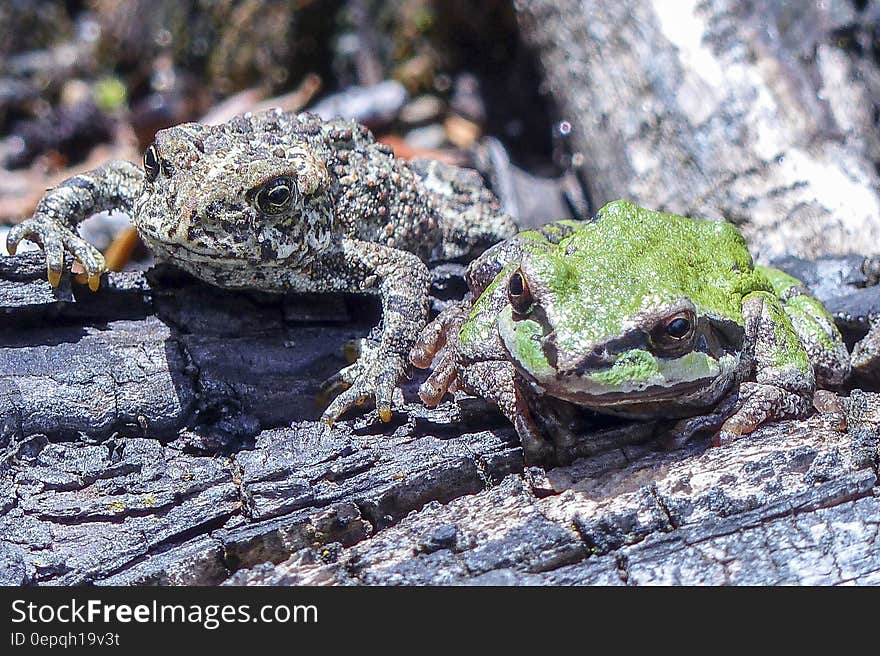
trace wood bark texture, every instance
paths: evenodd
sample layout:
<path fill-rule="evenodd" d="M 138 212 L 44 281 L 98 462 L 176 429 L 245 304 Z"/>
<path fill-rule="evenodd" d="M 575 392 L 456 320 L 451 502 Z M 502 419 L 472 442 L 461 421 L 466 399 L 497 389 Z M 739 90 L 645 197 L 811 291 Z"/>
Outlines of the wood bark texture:
<path fill-rule="evenodd" d="M 523 0 L 515 3 L 523 35 L 543 64 L 548 89 L 562 117 L 573 125 L 571 137 L 595 207 L 622 197 L 646 206 L 702 218 L 723 218 L 740 225 L 760 260 L 787 255 L 874 253 L 880 236 L 880 183 L 874 166 L 878 159 L 878 134 L 875 116 L 879 77 L 870 48 L 877 10 L 874 2 L 860 12 L 849 0 L 794 4 L 769 0 L 626 0 L 610 3 L 587 0 Z"/>
<path fill-rule="evenodd" d="M 878 456 L 880 395 L 854 390 L 845 401 L 845 415 L 830 414 L 769 425 L 750 438 L 719 449 L 700 439 L 672 452 L 659 447 L 650 424 L 599 423 L 574 447 L 581 458 L 571 466 L 545 470 L 525 466 L 516 436 L 501 416 L 476 400 L 430 410 L 409 402 L 389 426 L 368 415 L 339 422 L 332 430 L 314 420 L 320 411 L 312 402 L 322 378 L 342 364 L 341 344 L 368 331 L 376 310 L 342 298 L 288 299 L 224 292 L 175 275 L 110 274 L 103 292 L 94 295 L 65 278 L 57 291 L 46 284 L 39 253 L 0 260 L 0 581 L 6 584 L 190 584 L 657 583 L 880 583 Z M 435 272 L 435 293 L 448 286 L 447 266 Z M 414 380 L 404 391 L 414 401 Z"/>

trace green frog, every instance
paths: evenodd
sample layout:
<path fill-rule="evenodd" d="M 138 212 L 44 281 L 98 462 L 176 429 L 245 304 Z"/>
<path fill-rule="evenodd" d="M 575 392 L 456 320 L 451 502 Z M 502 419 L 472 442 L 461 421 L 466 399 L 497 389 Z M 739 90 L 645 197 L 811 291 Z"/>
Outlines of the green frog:
<path fill-rule="evenodd" d="M 636 419 L 675 418 L 674 436 L 685 440 L 698 432 L 713 431 L 716 445 L 749 433 L 768 421 L 810 414 L 816 388 L 835 389 L 845 381 L 850 367 L 848 352 L 830 315 L 797 279 L 771 268 L 754 264 L 742 234 L 729 222 L 698 220 L 644 209 L 622 200 L 606 204 L 590 222 L 562 221 L 518 234 L 492 247 L 469 265 L 466 276 L 470 292 L 462 302 L 450 306 L 423 330 L 409 357 L 414 366 L 434 369 L 418 392 L 425 405 L 436 406 L 447 391 L 461 390 L 493 401 L 518 430 L 527 458 L 544 459 L 561 438 L 545 439 L 554 430 L 552 413 L 544 414 L 541 399 L 556 399 L 607 414 Z"/>

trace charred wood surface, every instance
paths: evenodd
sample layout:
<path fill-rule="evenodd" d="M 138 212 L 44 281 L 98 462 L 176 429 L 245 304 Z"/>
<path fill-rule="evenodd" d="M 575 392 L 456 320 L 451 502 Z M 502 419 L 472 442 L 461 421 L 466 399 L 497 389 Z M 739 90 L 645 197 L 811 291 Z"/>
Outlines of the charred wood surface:
<path fill-rule="evenodd" d="M 880 497 L 877 482 L 880 396 L 855 390 L 844 401 L 845 415 L 830 414 L 769 425 L 750 438 L 719 449 L 698 440 L 678 450 L 666 451 L 654 440 L 652 425 L 613 423 L 584 434 L 574 465 L 546 470 L 526 466 L 514 432 L 499 415 L 476 400 L 444 404 L 433 412 L 408 402 L 387 426 L 368 413 L 328 427 L 316 422 L 319 382 L 342 364 L 341 344 L 366 333 L 376 318 L 374 306 L 345 298 L 285 298 L 219 291 L 172 272 L 111 274 L 97 295 L 65 278 L 57 291 L 47 285 L 38 253 L 0 260 L 0 576 L 5 584 L 564 583 L 880 583 Z M 435 292 L 450 285 L 451 272 L 442 268 L 435 273 Z M 413 382 L 405 388 L 406 401 L 415 399 Z"/>

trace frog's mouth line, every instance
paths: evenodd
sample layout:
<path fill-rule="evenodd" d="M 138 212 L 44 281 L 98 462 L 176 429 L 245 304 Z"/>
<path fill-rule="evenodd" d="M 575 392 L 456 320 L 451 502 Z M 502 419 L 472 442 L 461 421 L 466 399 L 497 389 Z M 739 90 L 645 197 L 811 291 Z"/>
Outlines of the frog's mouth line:
<path fill-rule="evenodd" d="M 151 246 L 152 250 L 160 250 L 167 258 L 177 258 L 176 253 L 181 250 L 200 257 L 216 259 L 220 256 L 218 253 L 207 250 L 197 249 L 187 244 L 177 241 L 172 241 L 167 238 L 160 235 L 156 232 L 137 225 L 137 230 L 140 237 Z"/>
<path fill-rule="evenodd" d="M 727 383 L 723 376 L 721 378 L 708 376 L 690 381 L 679 383 L 669 386 L 651 386 L 640 390 L 626 391 L 610 391 L 603 393 L 594 393 L 578 390 L 576 384 L 568 388 L 549 389 L 547 385 L 537 381 L 534 383 L 545 389 L 546 393 L 560 399 L 588 407 L 606 407 L 640 405 L 669 401 L 681 402 L 691 396 L 716 396 L 710 392 L 721 383 Z M 727 388 L 727 384 L 721 386 Z"/>
<path fill-rule="evenodd" d="M 257 265 L 263 262 L 237 256 L 229 250 L 222 253 L 215 251 L 198 249 L 179 242 L 173 242 L 151 239 L 153 250 L 162 253 L 162 259 L 177 263 L 191 263 L 194 259 L 209 263 L 216 263 L 220 261 L 234 262 L 251 265 Z M 188 256 L 182 255 L 181 251 L 186 252 Z"/>
<path fill-rule="evenodd" d="M 215 252 L 210 252 L 206 250 L 200 250 L 181 243 L 177 243 L 163 242 L 166 250 L 172 258 L 178 259 L 175 253 L 178 249 L 183 250 L 191 254 L 207 258 L 217 259 L 221 255 Z M 227 258 L 224 254 L 224 259 L 240 259 L 231 254 Z"/>
<path fill-rule="evenodd" d="M 666 385 L 652 384 L 646 381 L 642 387 L 639 383 L 627 384 L 625 388 L 603 383 L 594 379 L 573 375 L 565 376 L 558 373 L 545 377 L 530 371 L 512 356 L 511 360 L 519 374 L 542 393 L 582 406 L 608 410 L 615 408 L 635 407 L 667 403 L 678 406 L 692 404 L 701 406 L 713 403 L 719 399 L 730 389 L 736 378 L 737 358 L 728 354 L 717 360 L 717 368 L 706 371 L 704 375 Z M 611 367 L 592 372 L 594 376 L 609 371 Z"/>

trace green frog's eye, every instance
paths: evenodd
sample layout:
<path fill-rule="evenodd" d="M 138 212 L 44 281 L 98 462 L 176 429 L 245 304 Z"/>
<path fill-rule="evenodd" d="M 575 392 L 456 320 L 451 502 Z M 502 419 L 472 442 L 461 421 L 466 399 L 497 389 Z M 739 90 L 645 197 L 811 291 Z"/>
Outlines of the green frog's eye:
<path fill-rule="evenodd" d="M 144 170 L 148 181 L 153 182 L 158 176 L 160 172 L 160 163 L 158 150 L 155 144 L 151 144 L 146 150 L 144 154 L 143 161 Z"/>
<path fill-rule="evenodd" d="M 520 271 L 516 271 L 511 277 L 508 284 L 508 298 L 515 313 L 521 315 L 525 315 L 529 314 L 533 307 L 533 298 L 525 278 Z"/>
<path fill-rule="evenodd" d="M 297 196 L 298 192 L 296 185 L 290 178 L 282 177 L 268 181 L 256 192 L 255 201 L 259 209 L 266 214 L 278 214 L 286 210 Z"/>
<path fill-rule="evenodd" d="M 669 337 L 679 340 L 686 338 L 692 331 L 692 323 L 689 317 L 679 316 L 672 319 L 666 323 L 666 332 Z"/>
<path fill-rule="evenodd" d="M 665 354 L 680 354 L 682 350 L 688 348 L 695 334 L 696 320 L 694 314 L 690 309 L 673 313 L 660 320 L 651 331 L 650 336 L 651 343 L 656 350 Z"/>

